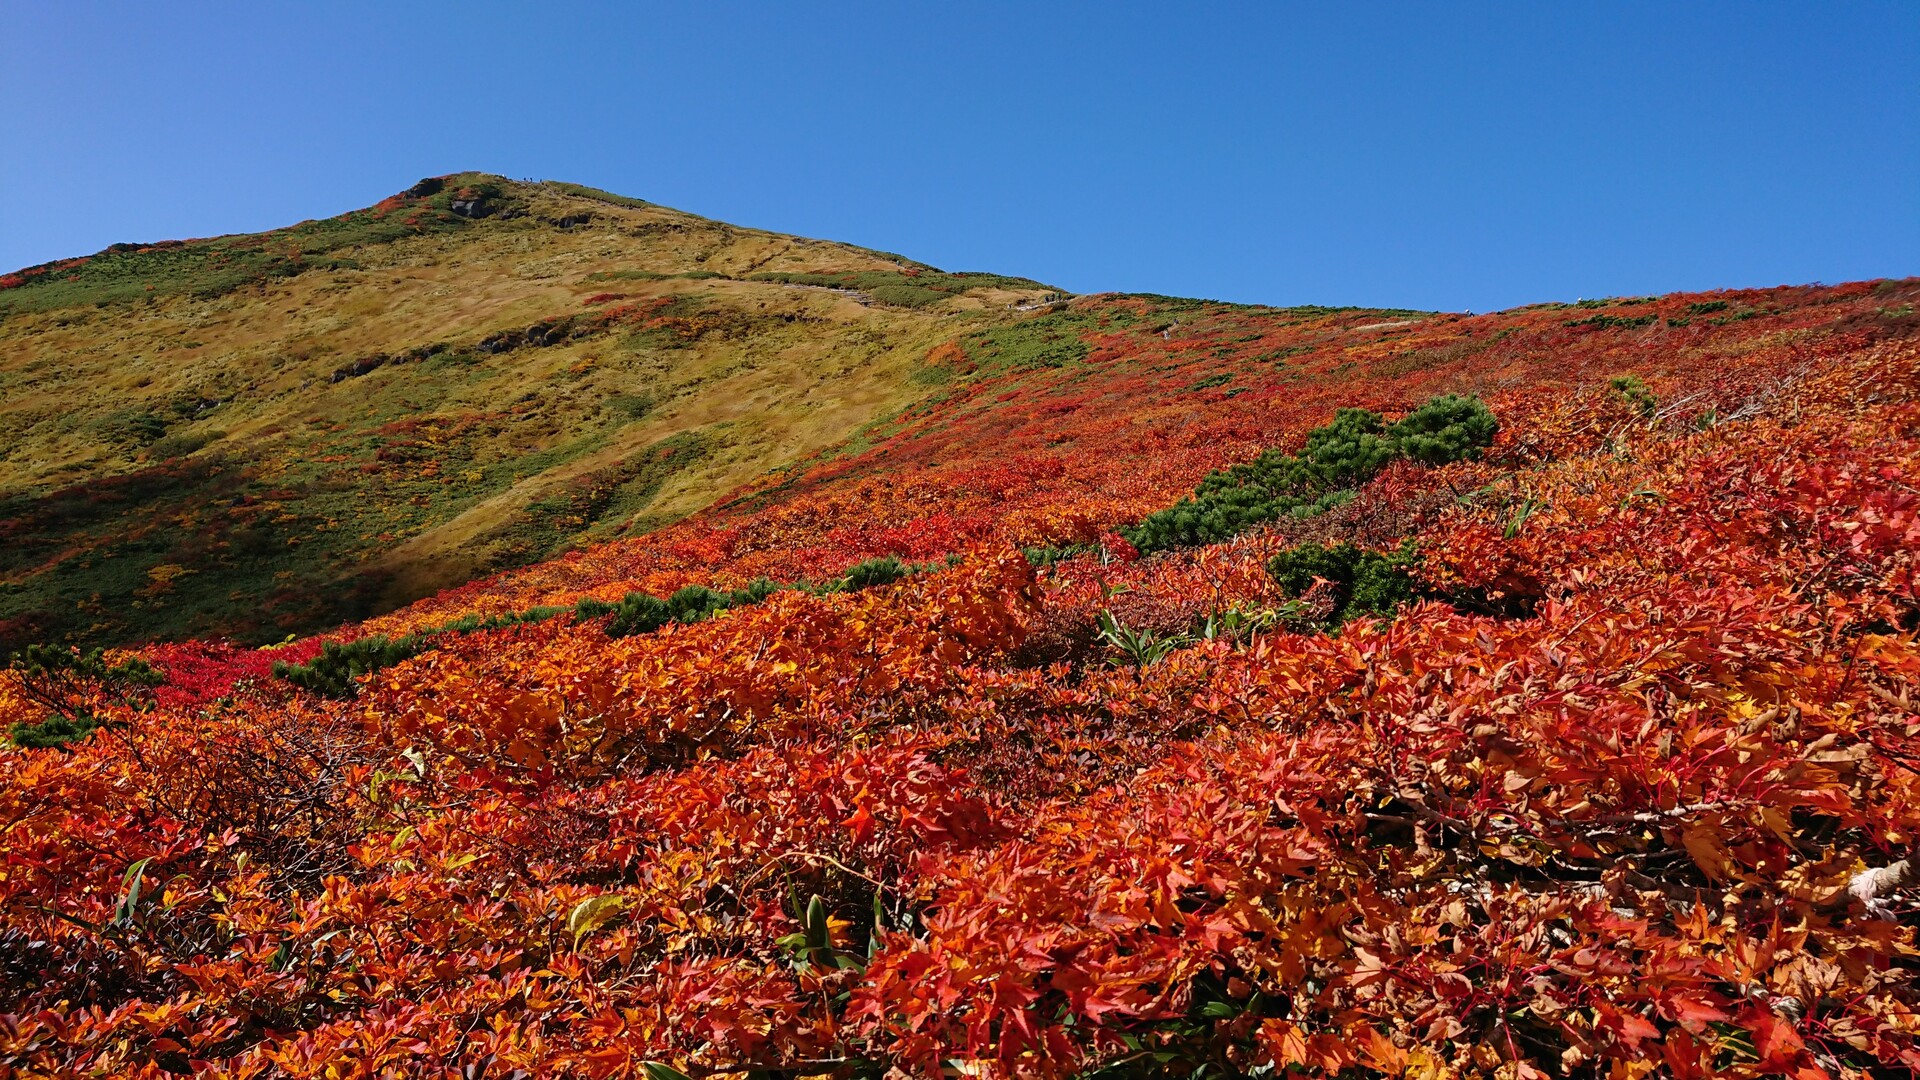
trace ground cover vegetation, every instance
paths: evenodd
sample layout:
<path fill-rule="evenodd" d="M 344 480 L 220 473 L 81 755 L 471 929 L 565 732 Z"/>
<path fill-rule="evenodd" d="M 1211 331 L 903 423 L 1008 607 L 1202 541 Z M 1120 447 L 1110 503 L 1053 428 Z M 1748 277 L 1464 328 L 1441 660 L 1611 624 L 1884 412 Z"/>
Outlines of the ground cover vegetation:
<path fill-rule="evenodd" d="M 1553 304 L 1487 315 L 1245 307 L 1133 295 L 1046 299 L 995 324 L 954 323 L 899 370 L 916 395 L 733 485 L 701 513 L 460 584 L 391 612 L 267 649 L 209 639 L 101 652 L 39 648 L 0 678 L 0 712 L 22 724 L 86 716 L 91 726 L 0 750 L 0 1062 L 26 1076 L 931 1076 L 1880 1077 L 1919 1068 L 1920 591 L 1920 281 Z"/>

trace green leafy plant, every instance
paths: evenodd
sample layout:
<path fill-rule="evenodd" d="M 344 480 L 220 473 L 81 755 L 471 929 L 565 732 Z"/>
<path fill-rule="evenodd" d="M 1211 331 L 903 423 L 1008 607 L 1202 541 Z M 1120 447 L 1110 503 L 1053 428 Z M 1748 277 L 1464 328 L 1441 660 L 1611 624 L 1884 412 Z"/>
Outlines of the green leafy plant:
<path fill-rule="evenodd" d="M 1306 609 L 1305 603 L 1295 597 L 1277 606 L 1235 606 L 1210 612 L 1196 629 L 1194 636 L 1203 640 L 1238 640 L 1271 630 L 1298 619 Z"/>
<path fill-rule="evenodd" d="M 1189 642 L 1183 635 L 1162 635 L 1145 628 L 1136 629 L 1126 626 L 1110 610 L 1103 610 L 1098 617 L 1098 637 L 1114 653 L 1139 671 L 1159 662 L 1173 651 Z"/>

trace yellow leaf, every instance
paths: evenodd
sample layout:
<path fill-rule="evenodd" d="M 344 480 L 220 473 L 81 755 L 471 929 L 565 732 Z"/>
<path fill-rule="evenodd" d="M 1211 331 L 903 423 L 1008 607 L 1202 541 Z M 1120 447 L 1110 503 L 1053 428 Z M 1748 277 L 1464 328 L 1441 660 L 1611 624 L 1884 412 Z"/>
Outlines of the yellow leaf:
<path fill-rule="evenodd" d="M 580 901 L 571 911 L 567 920 L 567 928 L 573 935 L 576 949 L 583 936 L 605 925 L 621 914 L 627 903 L 625 898 L 617 894 L 602 894 Z"/>

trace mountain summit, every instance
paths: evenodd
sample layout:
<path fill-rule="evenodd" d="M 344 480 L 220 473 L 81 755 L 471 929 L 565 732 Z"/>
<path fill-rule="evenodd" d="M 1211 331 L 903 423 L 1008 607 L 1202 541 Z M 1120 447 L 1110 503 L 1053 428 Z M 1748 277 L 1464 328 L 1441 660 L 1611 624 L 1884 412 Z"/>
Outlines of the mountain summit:
<path fill-rule="evenodd" d="M 1004 325 L 1059 291 L 1019 278 L 945 272 L 889 254 L 735 226 L 578 185 L 459 174 L 428 179 L 367 209 L 259 234 L 114 247 L 0 276 L 0 529 L 0 650 L 44 638 L 110 643 L 213 633 L 259 642 L 367 615 L 481 574 L 673 520 L 773 468 L 822 451 L 931 392 L 923 361 L 933 345 L 973 329 Z"/>

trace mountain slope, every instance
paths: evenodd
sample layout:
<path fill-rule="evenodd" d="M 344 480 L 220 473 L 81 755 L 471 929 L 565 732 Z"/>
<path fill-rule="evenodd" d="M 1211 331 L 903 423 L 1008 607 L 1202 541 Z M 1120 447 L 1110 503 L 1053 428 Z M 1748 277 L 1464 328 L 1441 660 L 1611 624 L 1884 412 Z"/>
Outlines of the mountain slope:
<path fill-rule="evenodd" d="M 949 333 L 901 358 L 914 400 L 673 522 L 506 569 L 284 647 L 197 640 L 91 654 L 40 648 L 1 671 L 0 1067 L 28 1075 L 270 1077 L 417 1076 L 1106 1078 L 1182 1076 L 1827 1078 L 1912 1075 L 1920 1051 L 1920 279 L 1545 304 L 1483 315 L 1241 306 L 1154 296 L 1089 295 L 1019 311 L 941 316 Z M 395 430 L 367 483 L 450 471 L 465 443 Z M 358 378 L 426 370 L 429 357 Z"/>
<path fill-rule="evenodd" d="M 429 180 L 368 210 L 264 234 L 114 249 L 0 278 L 0 530 L 0 648 L 40 639 L 120 642 L 215 632 L 258 642 L 364 615 L 492 569 L 536 560 L 575 542 L 668 522 L 772 467 L 827 447 L 929 392 L 919 364 L 934 344 L 968 328 L 1003 324 L 1052 291 L 1021 279 L 947 274 L 885 254 L 728 225 L 568 184 L 521 184 L 472 174 Z"/>

